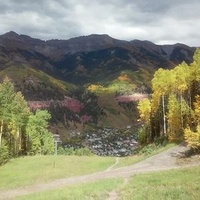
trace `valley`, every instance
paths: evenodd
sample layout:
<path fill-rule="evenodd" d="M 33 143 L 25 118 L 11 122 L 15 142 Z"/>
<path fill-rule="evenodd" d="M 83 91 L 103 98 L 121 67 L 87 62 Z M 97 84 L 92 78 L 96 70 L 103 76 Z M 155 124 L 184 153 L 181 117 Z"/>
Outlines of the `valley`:
<path fill-rule="evenodd" d="M 92 131 L 94 127 L 105 128 L 113 128 L 124 129 L 128 126 L 137 127 L 139 115 L 137 109 L 137 103 L 139 99 L 148 97 L 151 93 L 151 80 L 155 71 L 159 68 L 170 69 L 183 61 L 188 63 L 192 62 L 192 58 L 195 48 L 189 47 L 183 44 L 167 45 L 156 45 L 148 41 L 141 41 L 137 40 L 129 41 L 125 41 L 114 39 L 107 35 L 96 35 L 82 36 L 66 40 L 54 40 L 44 41 L 24 35 L 20 35 L 12 31 L 0 36 L 0 80 L 8 76 L 14 84 L 17 91 L 21 91 L 33 111 L 35 108 L 46 109 L 51 113 L 50 128 L 53 133 L 59 133 L 63 139 L 73 131 L 79 132 Z"/>

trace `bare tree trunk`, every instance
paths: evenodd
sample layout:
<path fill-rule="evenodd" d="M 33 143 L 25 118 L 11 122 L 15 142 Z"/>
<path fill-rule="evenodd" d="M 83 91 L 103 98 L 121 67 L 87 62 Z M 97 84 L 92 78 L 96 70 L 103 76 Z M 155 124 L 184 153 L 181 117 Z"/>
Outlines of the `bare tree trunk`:
<path fill-rule="evenodd" d="M 15 151 L 15 152 L 18 157 L 19 154 L 20 149 L 21 151 L 21 138 L 20 131 L 20 127 L 19 126 L 17 127 L 16 138 Z"/>
<path fill-rule="evenodd" d="M 183 101 L 182 97 L 183 99 L 182 95 L 182 91 L 180 96 L 181 104 L 181 127 L 183 128 L 184 127 L 183 118 L 183 113 L 182 106 Z"/>
<path fill-rule="evenodd" d="M 21 154 L 22 146 L 22 138 L 21 131 L 21 127 L 19 125 L 18 129 L 19 143 L 19 147 L 18 145 L 19 149 L 18 149 Z"/>
<path fill-rule="evenodd" d="M 0 147 L 1 145 L 2 137 L 2 133 L 0 133 Z"/>
<path fill-rule="evenodd" d="M 0 134 L 0 147 L 2 145 L 2 141 L 3 129 L 3 120 L 1 120 Z"/>
<path fill-rule="evenodd" d="M 162 96 L 162 100 L 163 114 L 163 132 L 165 136 L 167 135 L 166 130 L 166 121 L 165 110 L 165 106 L 164 93 Z"/>

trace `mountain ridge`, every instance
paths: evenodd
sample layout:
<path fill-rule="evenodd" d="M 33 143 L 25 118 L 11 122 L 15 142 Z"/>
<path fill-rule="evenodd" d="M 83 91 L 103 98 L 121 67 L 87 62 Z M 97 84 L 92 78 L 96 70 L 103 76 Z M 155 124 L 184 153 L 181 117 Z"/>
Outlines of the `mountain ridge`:
<path fill-rule="evenodd" d="M 134 40 L 130 41 L 119 40 L 111 37 L 105 34 L 102 35 L 94 34 L 87 36 L 82 36 L 73 38 L 66 40 L 57 40 L 57 39 L 45 41 L 24 35 L 20 35 L 12 31 L 0 36 L 0 70 L 3 69 L 12 62 L 17 64 L 21 63 L 35 69 L 40 70 L 55 78 L 70 82 L 73 84 L 87 84 L 93 82 L 102 82 L 107 76 L 114 75 L 118 76 L 122 71 L 126 70 L 137 71 L 142 69 L 147 70 L 154 71 L 159 68 L 172 68 L 183 61 L 188 63 L 192 62 L 192 58 L 195 48 L 183 44 L 167 45 L 157 45 L 149 41 Z"/>
<path fill-rule="evenodd" d="M 59 49 L 64 48 L 69 48 L 64 52 L 65 54 L 69 53 L 88 52 L 93 51 L 110 48 L 114 46 L 121 47 L 129 49 L 133 49 L 135 45 L 137 47 L 143 47 L 148 45 L 146 44 L 151 44 L 151 46 L 161 47 L 172 46 L 182 46 L 186 47 L 193 48 L 195 47 L 190 47 L 184 44 L 177 43 L 172 45 L 164 44 L 166 45 L 158 45 L 153 43 L 153 42 L 145 40 L 144 41 L 136 39 L 130 41 L 115 39 L 106 34 L 93 34 L 85 36 L 81 36 L 68 39 L 60 39 L 42 40 L 34 38 L 31 37 L 23 34 L 18 34 L 13 31 L 11 31 L 1 35 L 0 36 L 0 45 L 9 45 L 5 43 L 5 39 L 10 40 L 12 40 L 20 42 L 20 41 L 25 43 L 26 42 L 35 50 L 41 53 L 41 46 L 45 47 L 50 46 L 52 49 L 54 45 L 55 46 Z M 39 48 L 38 43 L 41 43 Z"/>
<path fill-rule="evenodd" d="M 191 63 L 195 48 L 183 44 L 167 45 L 157 45 L 149 41 L 134 40 L 130 41 L 119 40 L 111 37 L 105 34 L 101 35 L 95 34 L 77 37 L 66 40 L 59 40 L 55 39 L 46 41 L 30 37 L 26 35 L 20 35 L 11 31 L 0 36 L 0 80 L 6 75 L 11 78 L 15 85 L 23 89 L 24 93 L 28 100 L 45 102 L 62 100 L 67 96 L 74 98 L 73 104 L 78 100 L 82 106 L 80 113 L 74 113 L 69 109 L 65 111 L 61 104 L 55 106 L 51 105 L 52 112 L 57 121 L 63 121 L 63 124 L 73 124 L 73 121 L 78 122 L 82 116 L 86 117 L 96 124 L 104 126 L 108 126 L 117 127 L 121 121 L 120 127 L 129 125 L 137 120 L 136 102 L 125 102 L 116 100 L 122 95 L 126 100 L 125 96 L 134 93 L 151 93 L 150 88 L 151 80 L 155 71 L 159 68 L 170 69 L 182 62 Z M 21 79 L 22 77 L 25 84 L 23 86 Z M 118 124 L 116 121 L 116 114 L 118 119 Z M 28 77 L 26 71 L 30 74 Z M 56 82 L 56 86 L 52 85 Z"/>

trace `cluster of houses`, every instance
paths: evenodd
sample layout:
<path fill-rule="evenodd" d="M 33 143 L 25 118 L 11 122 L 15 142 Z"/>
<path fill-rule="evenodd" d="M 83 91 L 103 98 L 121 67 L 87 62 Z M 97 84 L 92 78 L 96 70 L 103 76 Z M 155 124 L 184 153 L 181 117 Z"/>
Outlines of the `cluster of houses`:
<path fill-rule="evenodd" d="M 85 138 L 86 144 L 93 153 L 100 156 L 125 156 L 132 155 L 134 150 L 138 147 L 138 144 L 136 140 L 136 136 L 135 135 L 128 132 L 129 131 L 122 132 L 117 129 L 112 129 L 107 128 L 103 129 L 100 129 L 96 131 L 92 132 L 86 134 Z"/>

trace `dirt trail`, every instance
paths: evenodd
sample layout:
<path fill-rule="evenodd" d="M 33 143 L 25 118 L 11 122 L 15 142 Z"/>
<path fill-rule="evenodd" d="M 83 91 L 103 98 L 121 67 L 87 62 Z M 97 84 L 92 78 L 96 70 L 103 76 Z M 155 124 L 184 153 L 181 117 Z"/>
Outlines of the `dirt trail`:
<path fill-rule="evenodd" d="M 133 165 L 116 169 L 112 169 L 113 166 L 107 169 L 106 171 L 94 173 L 92 174 L 74 177 L 60 179 L 52 181 L 53 182 L 37 184 L 20 188 L 12 189 L 14 190 L 2 191 L 0 193 L 0 200 L 11 199 L 15 198 L 13 197 L 24 195 L 41 191 L 53 189 L 58 188 L 64 186 L 80 183 L 84 183 L 108 178 L 127 178 L 135 174 L 149 172 L 165 170 L 178 168 L 192 166 L 196 165 L 200 165 L 200 160 L 199 158 L 198 162 L 190 163 L 182 165 L 178 165 L 176 161 L 177 161 L 177 157 L 181 156 L 187 149 L 187 147 L 183 146 L 175 146 L 175 147 L 151 157 L 147 159 Z"/>

